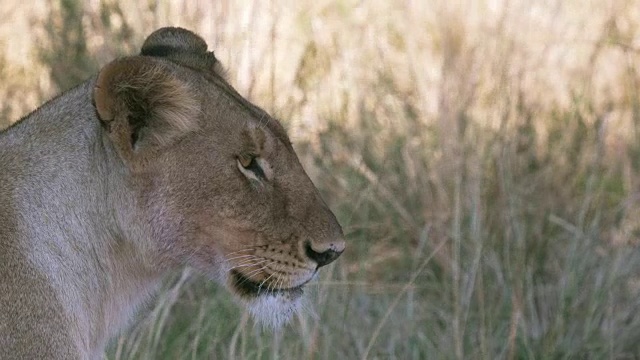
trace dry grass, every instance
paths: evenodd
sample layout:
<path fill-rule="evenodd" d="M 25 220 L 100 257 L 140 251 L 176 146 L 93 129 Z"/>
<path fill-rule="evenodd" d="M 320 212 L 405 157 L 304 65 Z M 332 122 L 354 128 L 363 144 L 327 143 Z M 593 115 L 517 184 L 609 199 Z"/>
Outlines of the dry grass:
<path fill-rule="evenodd" d="M 178 275 L 132 331 L 116 340 L 108 359 L 205 358 L 454 358 L 458 359 L 601 358 L 632 358 L 640 353 L 640 254 L 637 247 L 640 241 L 640 141 L 640 3 L 636 1 L 408 1 L 227 2 L 153 1 L 140 5 L 120 0 L 54 1 L 27 11 L 24 2 L 4 1 L 0 13 L 11 21 L 0 24 L 0 44 L 6 48 L 0 61 L 0 125 L 16 118 L 42 100 L 80 81 L 116 55 L 136 52 L 145 35 L 161 25 L 179 25 L 201 32 L 229 70 L 230 79 L 240 92 L 284 120 L 308 170 L 345 227 L 350 243 L 348 252 L 315 286 L 310 313 L 282 332 L 265 334 L 216 286 L 199 277 Z"/>

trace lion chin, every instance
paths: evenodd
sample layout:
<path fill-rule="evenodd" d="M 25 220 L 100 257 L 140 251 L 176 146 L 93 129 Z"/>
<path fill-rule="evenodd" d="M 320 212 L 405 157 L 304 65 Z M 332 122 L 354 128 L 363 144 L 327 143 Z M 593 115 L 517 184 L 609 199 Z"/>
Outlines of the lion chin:
<path fill-rule="evenodd" d="M 302 296 L 293 299 L 284 294 L 274 294 L 262 295 L 247 302 L 248 309 L 255 320 L 266 328 L 274 330 L 278 329 L 290 322 L 295 315 L 300 313 L 302 308 L 303 300 Z"/>
<path fill-rule="evenodd" d="M 227 284 L 228 284 L 231 292 L 238 296 L 248 309 L 255 320 L 264 327 L 274 330 L 280 328 L 290 322 L 295 315 L 300 313 L 303 307 L 305 297 L 303 287 L 310 279 L 306 281 L 302 284 L 291 288 L 274 288 L 251 280 L 245 277 L 239 272 L 231 271 Z"/>

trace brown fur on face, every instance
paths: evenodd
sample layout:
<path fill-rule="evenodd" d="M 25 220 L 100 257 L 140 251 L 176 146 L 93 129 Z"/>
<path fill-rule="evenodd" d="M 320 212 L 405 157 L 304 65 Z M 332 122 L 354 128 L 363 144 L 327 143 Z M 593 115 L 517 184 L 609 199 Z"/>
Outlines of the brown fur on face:
<path fill-rule="evenodd" d="M 218 63 L 199 37 L 180 29 L 172 28 L 153 33 L 143 46 L 142 54 L 160 56 L 144 56 L 127 59 L 108 65 L 99 76 L 93 98 L 102 121 L 116 122 L 110 134 L 113 139 L 127 139 L 134 131 L 149 132 L 140 136 L 142 142 L 146 136 L 164 139 L 168 133 L 177 142 L 155 141 L 160 150 L 151 160 L 146 158 L 144 178 L 153 178 L 153 184 L 140 189 L 140 200 L 153 233 L 152 238 L 161 249 L 162 259 L 194 266 L 207 273 L 223 279 L 231 291 L 250 302 L 259 297 L 288 298 L 292 303 L 301 293 L 301 288 L 326 261 L 313 256 L 329 253 L 336 257 L 344 248 L 340 227 L 302 168 L 282 126 L 262 110 L 243 99 L 221 76 Z M 148 113 L 141 128 L 131 125 L 130 117 L 140 103 L 161 105 L 142 106 Z M 129 160 L 133 168 L 136 159 Z M 162 130 L 156 123 L 165 124 Z M 143 89 L 157 89 L 148 93 Z"/>
<path fill-rule="evenodd" d="M 109 123 L 109 135 L 121 154 L 134 153 L 132 158 L 125 157 L 132 167 L 136 164 L 136 151 L 143 151 L 150 146 L 159 149 L 153 159 L 145 158 L 145 177 L 154 177 L 154 186 L 142 188 L 142 200 L 150 205 L 149 222 L 159 221 L 164 232 L 153 234 L 161 243 L 167 257 L 215 273 L 233 270 L 247 275 L 245 281 L 259 282 L 269 290 L 292 288 L 307 282 L 317 269 L 317 264 L 306 256 L 306 249 L 314 243 L 322 251 L 324 242 L 332 242 L 342 251 L 340 228 L 302 168 L 281 125 L 262 110 L 247 102 L 230 87 L 218 71 L 219 66 L 212 53 L 208 52 L 202 39 L 184 29 L 168 28 L 152 34 L 143 45 L 142 53 L 158 55 L 132 57 L 109 64 L 100 73 L 93 93 L 98 114 L 103 122 Z M 133 144 L 134 150 L 124 141 L 132 137 L 143 145 Z M 151 145 L 144 143 L 146 136 L 152 138 Z"/>
<path fill-rule="evenodd" d="M 151 295 L 167 271 L 190 265 L 222 283 L 266 323 L 275 325 L 284 322 L 297 310 L 303 287 L 321 267 L 336 259 L 345 247 L 340 226 L 304 171 L 281 124 L 266 113 L 243 98 L 224 80 L 219 63 L 200 37 L 182 28 L 164 28 L 148 36 L 139 55 L 116 60 L 103 68 L 98 75 L 48 103 L 0 135 L 0 295 L 0 358 L 98 358 L 108 338 L 125 326 L 139 304 Z M 41 336 L 55 328 L 55 336 Z"/>

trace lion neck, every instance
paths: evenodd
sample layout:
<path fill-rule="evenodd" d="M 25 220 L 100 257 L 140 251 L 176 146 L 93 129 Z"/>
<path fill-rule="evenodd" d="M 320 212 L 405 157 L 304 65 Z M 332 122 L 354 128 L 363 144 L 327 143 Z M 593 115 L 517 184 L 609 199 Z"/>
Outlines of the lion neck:
<path fill-rule="evenodd" d="M 135 197 L 128 189 L 121 166 L 114 151 L 102 137 L 102 130 L 97 119 L 93 121 L 95 111 L 83 97 L 91 85 L 89 81 L 68 93 L 67 102 L 71 98 L 82 110 L 60 106 L 54 100 L 44 106 L 26 120 L 34 123 L 27 127 L 16 126 L 0 136 L 0 149 L 4 154 L 0 159 L 0 167 L 12 170 L 9 174 L 0 174 L 0 198 L 3 186 L 12 190 L 7 204 L 3 204 L 2 214 L 10 226 L 9 235 L 15 246 L 21 249 L 21 255 L 50 282 L 69 320 L 69 329 L 80 342 L 77 346 L 91 353 L 92 349 L 102 349 L 108 338 L 124 326 L 136 310 L 156 289 L 163 274 L 153 268 L 149 251 L 136 243 L 132 236 L 144 236 L 144 229 L 136 229 L 131 220 L 137 217 Z M 51 118 L 62 119 L 52 123 Z"/>

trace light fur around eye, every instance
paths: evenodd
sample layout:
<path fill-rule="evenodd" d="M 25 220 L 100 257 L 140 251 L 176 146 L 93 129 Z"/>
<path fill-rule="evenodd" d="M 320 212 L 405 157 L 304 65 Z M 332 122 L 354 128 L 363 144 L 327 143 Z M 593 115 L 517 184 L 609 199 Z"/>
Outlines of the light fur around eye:
<path fill-rule="evenodd" d="M 255 160 L 259 166 L 261 168 L 264 175 L 267 180 L 272 180 L 273 178 L 273 170 L 269 162 L 265 159 L 261 157 L 256 157 Z"/>

